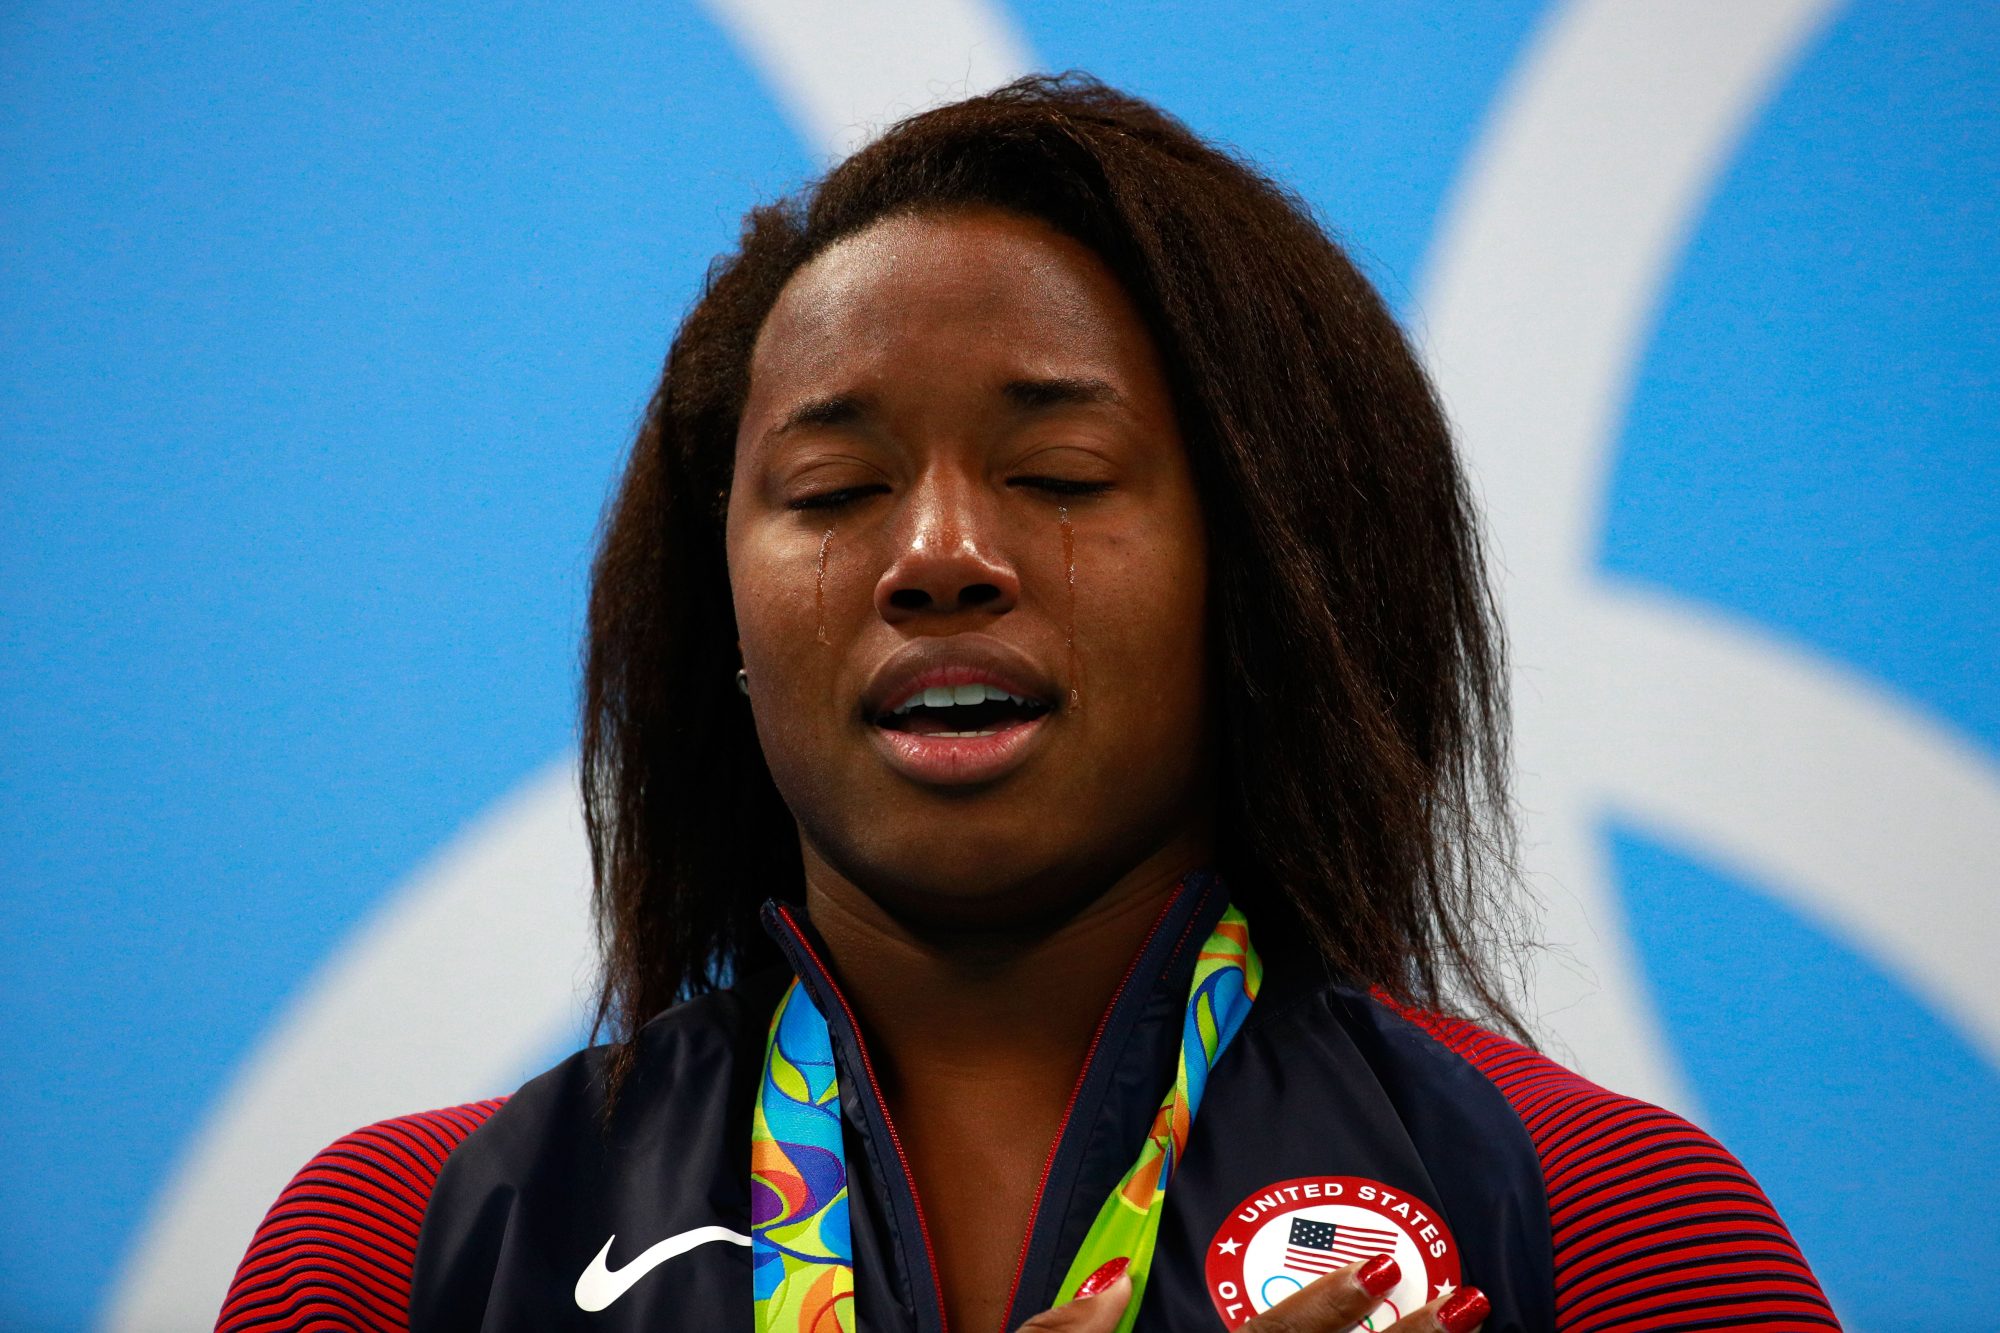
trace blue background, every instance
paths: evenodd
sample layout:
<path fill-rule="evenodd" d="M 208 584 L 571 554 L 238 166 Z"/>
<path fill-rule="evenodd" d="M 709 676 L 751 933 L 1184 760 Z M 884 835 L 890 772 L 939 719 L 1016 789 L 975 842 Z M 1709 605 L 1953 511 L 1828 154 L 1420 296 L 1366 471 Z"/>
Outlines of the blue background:
<path fill-rule="evenodd" d="M 0 998 L 0 1127 L 0 1327 L 75 1328 L 91 1320 L 149 1202 L 238 1061 L 298 982 L 369 908 L 478 811 L 569 746 L 583 577 L 595 522 L 676 320 L 746 206 L 795 185 L 816 164 L 740 52 L 698 8 L 680 0 L 644 7 L 332 8 L 13 4 L 0 13 L 0 470 Z M 1753 129 L 1697 226 L 1642 365 L 1610 488 L 1601 570 L 1742 616 L 1873 679 L 2000 761 L 2000 358 L 1993 311 L 2000 306 L 2000 19 L 1993 8 L 1873 3 L 1847 8 L 1810 48 Z M 1778 897 L 1612 819 L 1604 829 L 1655 996 L 1714 1128 L 1764 1181 L 1847 1315 L 1877 1329 L 1962 1314 L 2000 1260 L 2000 1074 L 1854 948 L 1786 909 Z M 1023 0 L 1009 11 L 1046 67 L 1082 67 L 1151 97 L 1301 188 L 1406 313 L 1444 202 L 1540 7 L 1430 3 L 1065 5 Z"/>

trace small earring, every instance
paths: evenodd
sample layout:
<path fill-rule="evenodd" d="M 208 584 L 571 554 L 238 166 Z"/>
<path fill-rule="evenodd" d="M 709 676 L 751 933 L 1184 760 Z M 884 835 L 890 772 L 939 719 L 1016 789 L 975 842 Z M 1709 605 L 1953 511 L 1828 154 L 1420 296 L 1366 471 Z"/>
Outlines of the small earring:
<path fill-rule="evenodd" d="M 739 668 L 735 674 L 735 682 L 737 690 L 747 698 L 750 692 L 746 669 Z"/>

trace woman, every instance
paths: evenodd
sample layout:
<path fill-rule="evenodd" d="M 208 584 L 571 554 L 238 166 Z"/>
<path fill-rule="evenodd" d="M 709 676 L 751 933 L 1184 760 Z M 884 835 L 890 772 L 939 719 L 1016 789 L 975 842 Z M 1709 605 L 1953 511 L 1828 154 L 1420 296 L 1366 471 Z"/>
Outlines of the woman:
<path fill-rule="evenodd" d="M 600 1016 L 615 1036 L 499 1101 L 385 1122 L 330 1147 L 285 1191 L 250 1247 L 219 1328 L 1089 1330 L 1597 1329 L 1836 1326 L 1809 1270 L 1758 1187 L 1720 1147 L 1672 1115 L 1609 1093 L 1449 1011 L 1515 1025 L 1494 968 L 1507 943 L 1503 666 L 1465 490 L 1433 392 L 1381 301 L 1295 199 L 1148 106 L 1083 79 L 1034 79 L 905 121 L 793 203 L 757 210 L 680 329 L 624 478 L 595 568 L 585 677 L 584 776 L 606 967 Z"/>

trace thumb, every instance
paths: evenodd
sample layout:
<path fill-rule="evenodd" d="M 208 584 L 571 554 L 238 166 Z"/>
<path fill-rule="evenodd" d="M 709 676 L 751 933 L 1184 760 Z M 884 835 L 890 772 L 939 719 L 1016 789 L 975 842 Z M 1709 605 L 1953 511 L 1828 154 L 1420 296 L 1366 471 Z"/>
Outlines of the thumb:
<path fill-rule="evenodd" d="M 1117 1260 L 1084 1282 L 1076 1299 L 1035 1316 L 1018 1328 L 1017 1333 L 1114 1333 L 1131 1299 L 1132 1283 L 1124 1260 Z"/>

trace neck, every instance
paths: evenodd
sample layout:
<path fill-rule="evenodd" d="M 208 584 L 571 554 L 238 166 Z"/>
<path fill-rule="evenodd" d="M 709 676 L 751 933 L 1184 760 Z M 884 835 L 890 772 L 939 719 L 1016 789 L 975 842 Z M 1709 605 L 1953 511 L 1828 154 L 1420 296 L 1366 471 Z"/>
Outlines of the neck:
<path fill-rule="evenodd" d="M 1099 1022 L 1135 957 L 1185 873 L 1206 863 L 1205 847 L 1166 848 L 1120 877 L 1058 922 L 964 930 L 930 928 L 899 914 L 807 853 L 807 911 L 832 956 L 832 964 L 893 1084 L 907 1086 L 903 1072 L 921 1070 L 926 1083 L 965 1081 L 1017 1086 L 1024 1078 L 1036 1084 L 1073 1079 Z"/>
<path fill-rule="evenodd" d="M 906 1149 L 912 1187 L 930 1205 L 924 1214 L 950 1326 L 988 1329 L 1003 1323 L 1015 1268 L 1038 1207 L 1040 1186 L 1092 1039 L 1123 978 L 1186 871 L 1206 863 L 1207 843 L 1191 835 L 1184 846 L 1166 848 L 1097 891 L 1052 894 L 1048 883 L 1012 885 L 1010 892 L 942 911 L 939 894 L 921 895 L 917 912 L 896 912 L 892 894 L 869 894 L 806 848 L 807 906 L 873 1053 L 872 1063 Z M 1082 905 L 1018 922 L 994 921 L 993 904 L 1048 903 L 1052 898 Z"/>

